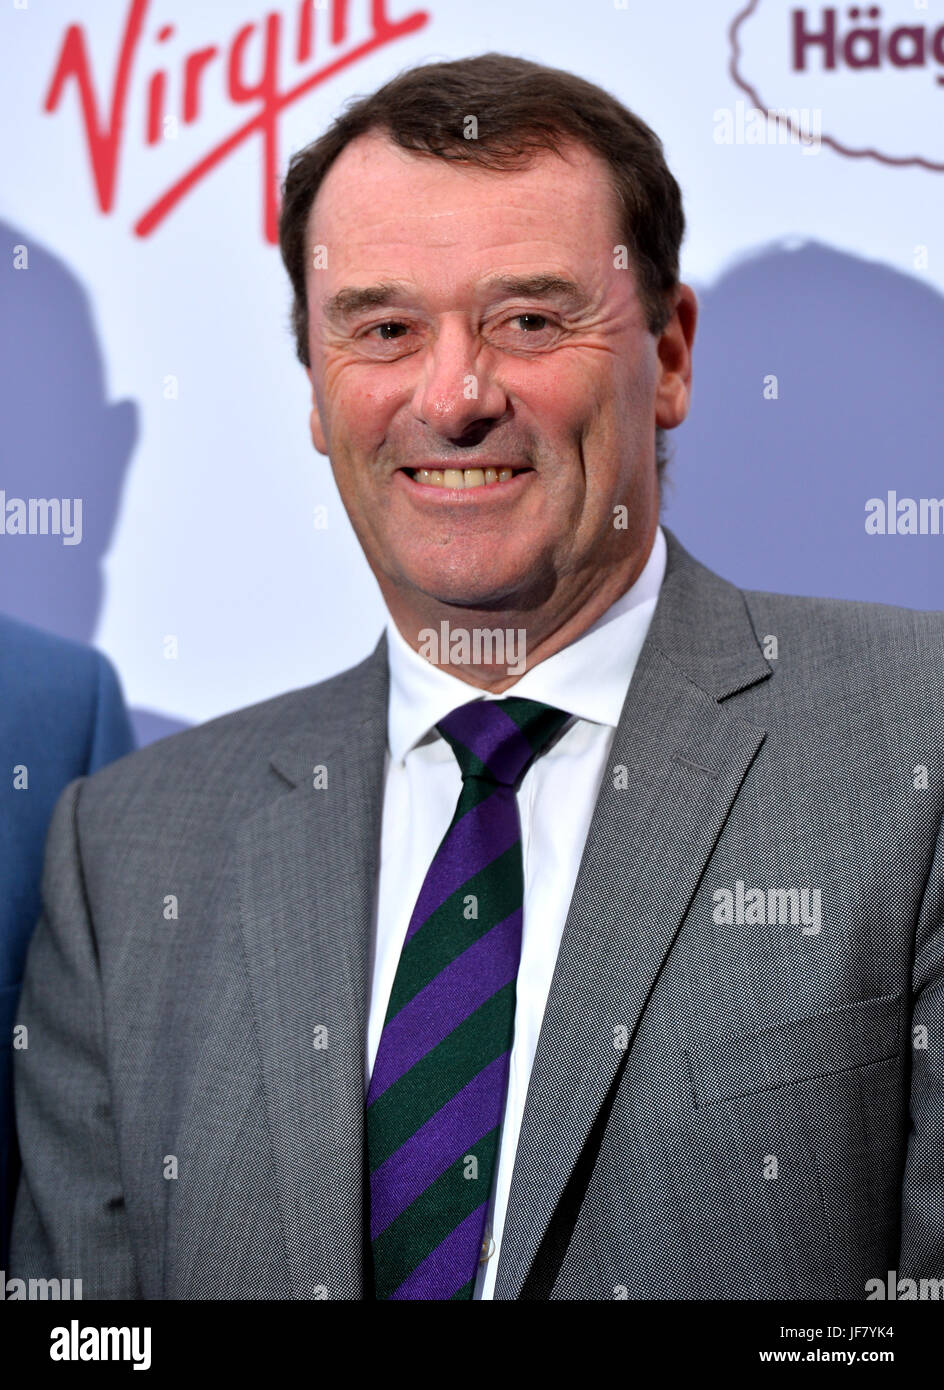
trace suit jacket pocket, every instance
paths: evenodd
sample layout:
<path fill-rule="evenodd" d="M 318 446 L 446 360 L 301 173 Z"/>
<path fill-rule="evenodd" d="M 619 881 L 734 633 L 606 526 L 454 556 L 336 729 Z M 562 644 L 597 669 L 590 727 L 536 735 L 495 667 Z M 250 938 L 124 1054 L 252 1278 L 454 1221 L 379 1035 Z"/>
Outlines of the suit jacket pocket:
<path fill-rule="evenodd" d="M 876 1063 L 899 1055 L 902 996 L 898 994 L 871 998 L 809 1017 L 783 1023 L 746 1035 L 727 1035 L 699 1041 L 685 1050 L 696 1108 L 720 1101 L 828 1076 Z"/>

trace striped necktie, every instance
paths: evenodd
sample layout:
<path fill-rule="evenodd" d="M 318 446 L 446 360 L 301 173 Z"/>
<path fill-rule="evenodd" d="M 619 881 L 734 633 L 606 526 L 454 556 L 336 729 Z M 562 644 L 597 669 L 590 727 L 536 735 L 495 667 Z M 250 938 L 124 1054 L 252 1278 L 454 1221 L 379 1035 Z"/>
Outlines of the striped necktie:
<path fill-rule="evenodd" d="M 513 696 L 499 701 L 476 700 L 457 708 L 436 726 L 455 752 L 463 779 L 456 811 L 425 878 L 406 933 L 367 1096 L 367 1142 L 370 1179 L 370 1227 L 375 1299 L 471 1299 L 478 1271 L 504 1104 L 514 1027 L 516 980 L 521 948 L 523 889 L 521 838 L 515 787 L 532 761 L 571 717 L 565 712 L 534 701 Z"/>

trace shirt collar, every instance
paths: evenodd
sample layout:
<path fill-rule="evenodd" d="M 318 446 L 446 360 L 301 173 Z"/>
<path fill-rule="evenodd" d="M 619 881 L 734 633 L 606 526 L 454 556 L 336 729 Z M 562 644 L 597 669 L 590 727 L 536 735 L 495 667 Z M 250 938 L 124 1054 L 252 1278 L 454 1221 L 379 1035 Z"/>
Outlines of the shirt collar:
<path fill-rule="evenodd" d="M 662 528 L 658 526 L 649 557 L 636 582 L 605 611 L 600 618 L 574 641 L 524 673 L 520 679 L 498 695 L 481 690 L 421 657 L 403 638 L 388 612 L 387 644 L 390 679 L 388 707 L 388 744 L 392 758 L 399 762 L 450 711 L 477 698 L 493 699 L 513 695 L 540 701 L 590 721 L 615 728 L 656 602 L 666 569 L 666 543 Z"/>

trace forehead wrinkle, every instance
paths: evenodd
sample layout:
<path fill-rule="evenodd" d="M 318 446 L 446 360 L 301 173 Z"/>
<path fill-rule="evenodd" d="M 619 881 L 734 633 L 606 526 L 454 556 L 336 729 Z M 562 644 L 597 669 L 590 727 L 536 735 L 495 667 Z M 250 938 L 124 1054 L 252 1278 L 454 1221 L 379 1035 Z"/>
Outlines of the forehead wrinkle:
<path fill-rule="evenodd" d="M 558 274 L 551 273 L 521 274 L 513 275 L 505 273 L 488 278 L 480 287 L 485 297 L 553 299 L 563 302 L 571 309 L 577 310 L 589 306 L 590 298 L 578 283 Z M 366 309 L 398 304 L 416 292 L 404 281 L 384 280 L 372 285 L 344 287 L 324 302 L 322 311 L 326 319 L 340 323 Z"/>

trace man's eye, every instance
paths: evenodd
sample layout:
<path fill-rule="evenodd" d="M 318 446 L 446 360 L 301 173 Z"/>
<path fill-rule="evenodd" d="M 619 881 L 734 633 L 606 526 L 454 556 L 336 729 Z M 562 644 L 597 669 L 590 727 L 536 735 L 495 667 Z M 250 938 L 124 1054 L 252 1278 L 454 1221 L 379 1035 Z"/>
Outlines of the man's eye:
<path fill-rule="evenodd" d="M 548 316 L 532 311 L 525 311 L 511 316 L 494 325 L 487 334 L 488 338 L 499 347 L 511 351 L 537 351 L 553 347 L 560 341 L 561 331 L 559 323 Z"/>
<path fill-rule="evenodd" d="M 547 333 L 557 327 L 547 316 L 532 312 L 525 312 L 509 318 L 493 332 L 500 333 L 514 325 L 513 332 L 519 338 Z M 372 339 L 376 342 L 391 343 L 410 333 L 411 326 L 401 321 L 391 320 L 373 325 L 365 329 L 360 336 L 368 340 Z"/>
<path fill-rule="evenodd" d="M 490 336 L 502 345 L 511 349 L 520 348 L 536 349 L 550 346 L 559 340 L 561 329 L 560 324 L 554 319 L 546 315 L 531 311 L 527 311 L 510 316 L 491 330 Z"/>
<path fill-rule="evenodd" d="M 381 341 L 391 341 L 396 337 L 400 336 L 399 332 L 388 335 L 383 331 L 389 329 L 407 331 L 407 326 L 399 321 L 389 321 L 375 325 L 366 331 L 368 336 L 379 332 Z"/>

